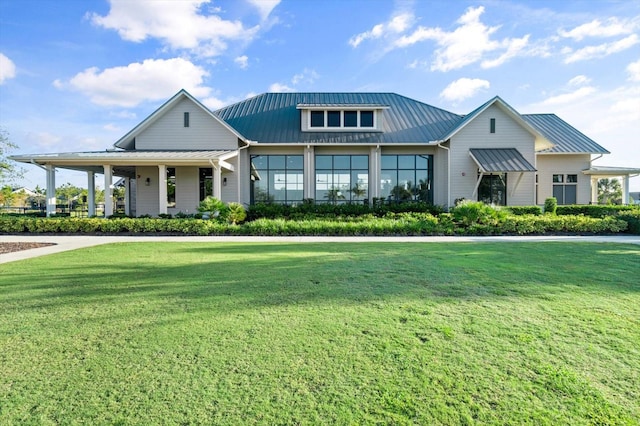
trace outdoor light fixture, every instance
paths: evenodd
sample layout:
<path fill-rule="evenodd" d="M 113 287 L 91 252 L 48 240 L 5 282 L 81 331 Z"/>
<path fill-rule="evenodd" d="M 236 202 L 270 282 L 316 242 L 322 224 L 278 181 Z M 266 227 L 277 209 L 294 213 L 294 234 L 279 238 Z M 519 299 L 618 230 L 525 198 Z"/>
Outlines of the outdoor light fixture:
<path fill-rule="evenodd" d="M 145 185 L 148 186 L 150 186 L 150 179 L 148 176 L 145 181 Z"/>
<path fill-rule="evenodd" d="M 223 179 L 223 186 L 226 186 L 227 184 L 227 179 L 225 176 Z"/>

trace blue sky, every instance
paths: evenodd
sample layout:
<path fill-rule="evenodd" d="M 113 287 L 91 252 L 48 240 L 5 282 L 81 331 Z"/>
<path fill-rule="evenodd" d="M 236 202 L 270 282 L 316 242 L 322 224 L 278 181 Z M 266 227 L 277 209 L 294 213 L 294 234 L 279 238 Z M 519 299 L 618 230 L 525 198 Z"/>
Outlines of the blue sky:
<path fill-rule="evenodd" d="M 268 91 L 362 91 L 395 92 L 456 113 L 466 114 L 497 94 L 521 113 L 555 113 L 612 152 L 594 164 L 613 166 L 640 167 L 640 1 L 514 1 L 248 0 L 215 1 L 199 0 L 1 0 L 0 5 L 0 124 L 19 147 L 14 154 L 102 150 L 107 148 L 183 87 L 213 109 Z M 36 167 L 29 167 L 21 183 L 27 187 L 44 186 L 45 173 Z M 86 186 L 86 174 L 60 171 L 56 182 Z M 640 177 L 631 180 L 631 191 L 640 191 Z"/>

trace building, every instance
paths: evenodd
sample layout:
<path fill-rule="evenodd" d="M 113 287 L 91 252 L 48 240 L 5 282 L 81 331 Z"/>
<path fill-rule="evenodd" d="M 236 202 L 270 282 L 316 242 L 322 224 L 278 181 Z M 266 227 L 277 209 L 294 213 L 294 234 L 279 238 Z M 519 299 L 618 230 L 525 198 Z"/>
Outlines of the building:
<path fill-rule="evenodd" d="M 520 114 L 499 97 L 495 97 L 465 116 L 452 113 L 394 93 L 266 93 L 212 112 L 182 89 L 106 151 L 23 155 L 12 156 L 13 160 L 40 165 L 46 169 L 48 213 L 55 211 L 55 168 L 87 171 L 90 203 L 92 207 L 96 174 L 103 174 L 106 189 L 105 215 L 111 215 L 114 206 L 110 196 L 113 176 L 124 178 L 126 212 L 133 215 L 194 212 L 201 200 L 210 194 L 226 202 L 235 201 L 248 205 L 256 202 L 297 203 L 313 198 L 316 203 L 371 203 L 374 199 L 391 201 L 416 200 L 449 207 L 458 199 L 471 199 L 499 205 L 541 205 L 546 198 L 555 196 L 560 204 L 587 204 L 596 200 L 597 178 L 614 174 L 622 177 L 627 204 L 629 175 L 640 173 L 640 169 L 615 169 L 592 166 L 592 161 L 609 152 L 554 114 Z"/>

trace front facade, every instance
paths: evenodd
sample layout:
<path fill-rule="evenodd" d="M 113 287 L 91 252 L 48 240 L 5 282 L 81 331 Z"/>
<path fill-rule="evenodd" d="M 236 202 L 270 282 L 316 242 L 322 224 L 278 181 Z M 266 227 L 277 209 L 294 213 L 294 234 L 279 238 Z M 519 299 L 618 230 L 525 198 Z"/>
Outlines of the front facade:
<path fill-rule="evenodd" d="M 600 176 L 592 165 L 593 158 L 609 152 L 553 114 L 521 115 L 498 96 L 464 117 L 393 93 L 266 93 L 216 111 L 210 111 L 183 89 L 117 142 L 111 151 L 24 155 L 12 157 L 18 161 L 37 164 L 46 169 L 48 214 L 55 213 L 55 167 L 87 171 L 91 215 L 96 174 L 104 174 L 105 215 L 113 214 L 114 208 L 110 196 L 112 177 L 120 177 L 125 189 L 125 213 L 138 216 L 195 212 L 200 201 L 208 196 L 249 205 L 260 202 L 296 204 L 311 199 L 318 203 L 358 203 L 416 201 L 450 207 L 459 199 L 477 200 L 498 205 L 541 205 L 547 197 L 555 196 L 560 204 L 585 204 L 594 201 L 595 180 Z M 628 176 L 640 169 L 619 169 L 628 189 Z"/>

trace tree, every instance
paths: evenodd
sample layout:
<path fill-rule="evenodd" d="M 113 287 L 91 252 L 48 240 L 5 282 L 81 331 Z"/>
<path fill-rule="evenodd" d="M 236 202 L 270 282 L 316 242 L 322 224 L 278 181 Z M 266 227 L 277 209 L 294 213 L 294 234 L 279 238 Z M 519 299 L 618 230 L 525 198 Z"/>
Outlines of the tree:
<path fill-rule="evenodd" d="M 598 180 L 598 204 L 622 204 L 622 190 L 621 185 L 617 178 L 612 179 L 605 178 Z"/>
<path fill-rule="evenodd" d="M 11 142 L 10 143 L 8 132 L 1 128 L 0 129 L 0 183 L 8 182 L 21 177 L 23 173 L 22 169 L 16 166 L 15 162 L 12 161 L 7 158 L 9 150 L 10 151 L 19 147 Z"/>
<path fill-rule="evenodd" d="M 5 207 L 11 207 L 15 198 L 15 195 L 11 186 L 7 185 L 6 185 L 1 188 L 0 189 L 0 204 Z"/>

